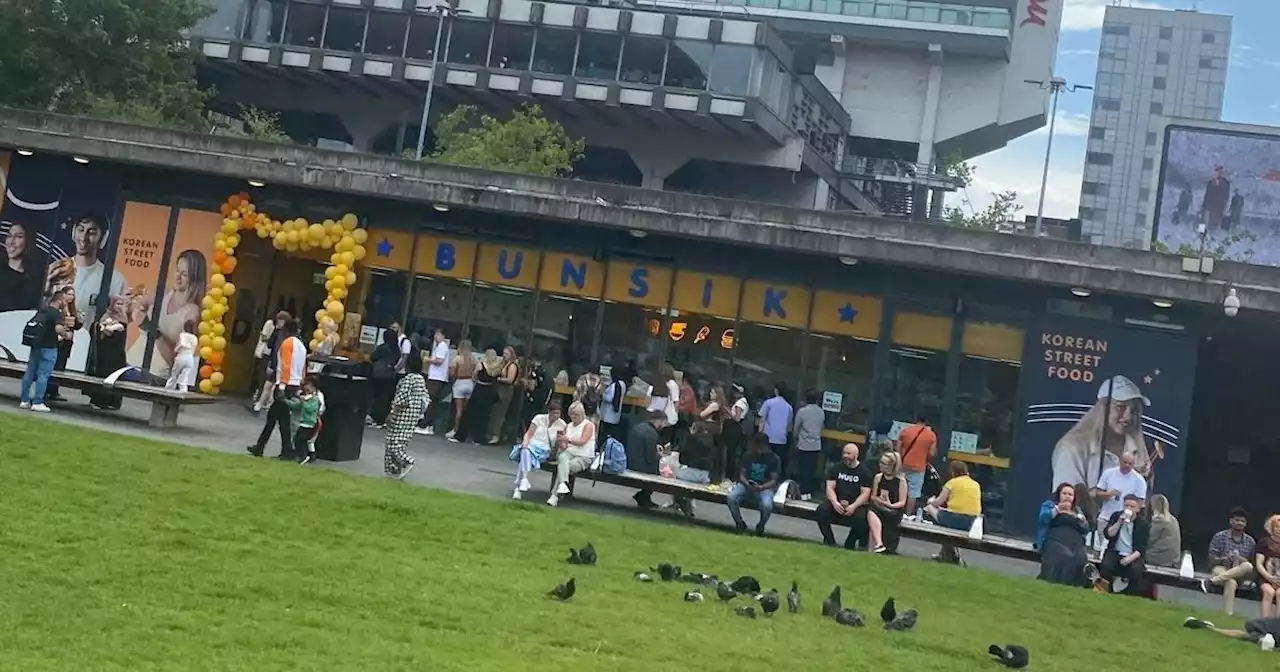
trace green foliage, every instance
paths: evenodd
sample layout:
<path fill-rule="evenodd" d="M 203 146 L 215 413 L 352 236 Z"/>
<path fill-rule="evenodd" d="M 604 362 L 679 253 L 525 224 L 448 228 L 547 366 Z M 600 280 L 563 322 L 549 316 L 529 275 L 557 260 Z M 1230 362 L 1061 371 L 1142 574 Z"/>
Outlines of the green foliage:
<path fill-rule="evenodd" d="M 221 117 L 223 123 L 217 123 L 214 133 L 218 135 L 247 138 L 280 143 L 289 143 L 293 140 L 286 134 L 281 125 L 279 114 L 267 111 L 248 105 L 238 105 L 239 118 L 222 117 L 214 114 L 215 118 Z"/>
<path fill-rule="evenodd" d="M 974 211 L 965 189 L 972 184 L 976 168 L 964 161 L 959 153 L 952 153 L 938 163 L 938 170 L 944 175 L 956 179 L 964 196 L 960 206 L 949 206 L 943 209 L 943 221 L 957 227 L 987 230 L 1001 230 L 1023 209 L 1017 202 L 1017 193 L 1013 191 L 993 193 L 994 201 L 981 211 Z"/>
<path fill-rule="evenodd" d="M 539 105 L 527 105 L 514 111 L 510 119 L 503 121 L 488 115 L 478 115 L 474 106 L 461 105 L 442 117 L 435 126 L 436 150 L 430 158 L 441 163 L 544 176 L 566 175 L 571 171 L 574 163 L 581 158 L 585 145 L 584 140 L 571 138 L 560 124 L 545 118 Z"/>
<path fill-rule="evenodd" d="M 1246 262 L 1250 262 L 1255 252 L 1251 245 L 1258 241 L 1257 234 L 1247 230 L 1233 230 L 1224 235 L 1205 238 L 1203 250 L 1198 246 L 1182 242 L 1177 249 L 1171 249 L 1164 242 L 1157 239 L 1152 241 L 1151 250 L 1155 252 L 1195 258 L 1207 257 L 1224 260 Z"/>
<path fill-rule="evenodd" d="M 202 127 L 203 104 L 207 94 L 199 89 L 194 79 L 194 55 L 184 42 L 183 33 L 211 11 L 206 0 L 0 0 L 0 105 L 119 119 L 141 123 L 196 129 Z"/>

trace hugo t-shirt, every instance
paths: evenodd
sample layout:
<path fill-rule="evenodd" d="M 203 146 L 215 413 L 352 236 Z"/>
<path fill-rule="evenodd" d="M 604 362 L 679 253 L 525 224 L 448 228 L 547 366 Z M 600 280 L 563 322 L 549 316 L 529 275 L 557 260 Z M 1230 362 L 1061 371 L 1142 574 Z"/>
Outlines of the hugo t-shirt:
<path fill-rule="evenodd" d="M 859 496 L 862 488 L 868 488 L 872 486 L 873 477 L 866 468 L 864 463 L 860 462 L 852 468 L 842 461 L 828 468 L 826 476 L 826 481 L 834 481 L 837 500 L 844 502 L 854 502 Z"/>

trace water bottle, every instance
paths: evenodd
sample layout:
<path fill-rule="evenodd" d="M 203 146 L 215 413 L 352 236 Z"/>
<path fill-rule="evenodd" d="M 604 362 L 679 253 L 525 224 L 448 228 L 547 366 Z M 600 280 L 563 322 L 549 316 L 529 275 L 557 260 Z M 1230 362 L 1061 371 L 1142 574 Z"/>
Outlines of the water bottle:
<path fill-rule="evenodd" d="M 1183 551 L 1179 573 L 1181 578 L 1186 579 L 1190 579 L 1194 577 L 1195 571 L 1193 559 L 1191 553 L 1188 551 Z"/>
<path fill-rule="evenodd" d="M 977 516 L 974 521 L 969 531 L 969 539 L 976 541 L 981 541 L 983 537 L 983 516 Z"/>

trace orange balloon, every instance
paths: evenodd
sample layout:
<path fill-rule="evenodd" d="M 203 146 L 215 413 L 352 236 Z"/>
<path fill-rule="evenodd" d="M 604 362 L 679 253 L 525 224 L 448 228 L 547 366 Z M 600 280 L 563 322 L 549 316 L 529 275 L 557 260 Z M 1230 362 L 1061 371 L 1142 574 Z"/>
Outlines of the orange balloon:
<path fill-rule="evenodd" d="M 207 360 L 208 364 L 214 367 L 220 366 L 223 360 L 223 353 L 215 351 L 211 353 Z"/>
<path fill-rule="evenodd" d="M 220 207 L 220 214 L 224 217 L 229 217 L 233 211 L 233 208 L 227 203 L 223 203 Z"/>
<path fill-rule="evenodd" d="M 234 194 L 227 199 L 227 204 L 233 208 L 237 208 L 242 201 L 241 194 Z"/>
<path fill-rule="evenodd" d="M 208 365 L 204 365 L 199 370 L 199 377 L 202 379 L 206 379 L 210 378 L 213 372 L 213 368 Z"/>
<path fill-rule="evenodd" d="M 226 261 L 227 257 L 225 251 L 216 251 L 213 256 L 214 261 L 216 265 L 221 265 Z"/>
<path fill-rule="evenodd" d="M 229 275 L 235 270 L 236 264 L 234 259 L 228 259 L 221 264 L 220 269 L 224 275 Z"/>

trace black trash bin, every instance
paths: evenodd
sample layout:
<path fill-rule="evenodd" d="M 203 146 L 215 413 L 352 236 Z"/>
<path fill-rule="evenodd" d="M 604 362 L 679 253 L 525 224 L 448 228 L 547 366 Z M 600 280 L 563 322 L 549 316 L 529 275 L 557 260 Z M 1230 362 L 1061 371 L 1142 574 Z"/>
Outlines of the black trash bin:
<path fill-rule="evenodd" d="M 332 360 L 325 363 L 323 370 L 317 375 L 319 386 L 325 397 L 326 409 L 323 419 L 323 426 L 316 442 L 316 453 L 318 458 L 330 461 L 344 461 L 359 460 L 371 394 L 369 378 L 361 373 L 356 366 L 348 366 Z"/>

